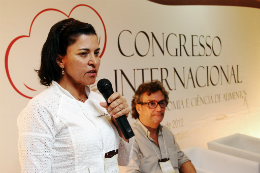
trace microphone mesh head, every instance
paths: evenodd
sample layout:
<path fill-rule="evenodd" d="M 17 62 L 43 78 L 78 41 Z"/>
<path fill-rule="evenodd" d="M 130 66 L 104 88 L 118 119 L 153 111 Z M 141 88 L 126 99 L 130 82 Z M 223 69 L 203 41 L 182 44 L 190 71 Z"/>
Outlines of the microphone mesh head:
<path fill-rule="evenodd" d="M 111 82 L 107 79 L 104 78 L 104 79 L 99 80 L 97 84 L 97 87 L 101 94 L 102 93 L 103 93 L 108 90 L 113 90 L 112 87 L 112 86 Z"/>

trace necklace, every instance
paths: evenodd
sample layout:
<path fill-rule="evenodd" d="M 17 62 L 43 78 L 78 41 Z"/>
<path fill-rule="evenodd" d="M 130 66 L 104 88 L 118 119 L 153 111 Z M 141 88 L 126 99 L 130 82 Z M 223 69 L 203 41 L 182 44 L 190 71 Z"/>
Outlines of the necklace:
<path fill-rule="evenodd" d="M 78 100 L 84 102 L 84 99 L 78 98 Z"/>
<path fill-rule="evenodd" d="M 78 98 L 79 101 L 84 102 L 86 100 L 84 99 Z M 87 95 L 85 93 L 85 95 L 87 99 Z"/>

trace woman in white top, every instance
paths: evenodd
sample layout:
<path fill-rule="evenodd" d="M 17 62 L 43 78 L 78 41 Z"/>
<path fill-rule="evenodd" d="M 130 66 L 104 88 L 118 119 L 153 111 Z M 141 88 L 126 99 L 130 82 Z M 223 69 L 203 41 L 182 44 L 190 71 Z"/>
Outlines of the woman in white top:
<path fill-rule="evenodd" d="M 100 63 L 98 39 L 95 30 L 92 25 L 70 18 L 61 21 L 52 26 L 47 39 L 42 49 L 40 70 L 37 71 L 41 84 L 45 85 L 49 87 L 30 101 L 27 106 L 21 113 L 18 118 L 19 140 L 19 155 L 22 172 L 31 173 L 64 173 L 68 172 L 73 173 L 97 172 L 95 173 L 110 172 L 118 172 L 118 164 L 123 166 L 128 164 L 131 158 L 133 138 L 126 140 L 123 136 L 114 118 L 126 115 L 130 112 L 126 99 L 122 98 L 120 94 L 116 93 L 112 94 L 107 102 L 112 103 L 108 106 L 103 97 L 95 92 L 91 91 L 88 85 L 94 84 L 99 69 Z"/>

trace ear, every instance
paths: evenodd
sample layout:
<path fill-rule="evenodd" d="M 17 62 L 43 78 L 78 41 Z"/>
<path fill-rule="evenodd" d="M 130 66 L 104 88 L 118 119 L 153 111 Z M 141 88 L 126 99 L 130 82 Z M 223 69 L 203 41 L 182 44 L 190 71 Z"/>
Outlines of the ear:
<path fill-rule="evenodd" d="M 64 68 L 63 59 L 64 58 L 60 55 L 59 54 L 56 60 L 57 64 L 62 68 Z"/>
<path fill-rule="evenodd" d="M 139 115 L 140 115 L 140 114 L 142 107 L 141 106 L 143 105 L 139 104 L 136 104 L 136 109 Z"/>

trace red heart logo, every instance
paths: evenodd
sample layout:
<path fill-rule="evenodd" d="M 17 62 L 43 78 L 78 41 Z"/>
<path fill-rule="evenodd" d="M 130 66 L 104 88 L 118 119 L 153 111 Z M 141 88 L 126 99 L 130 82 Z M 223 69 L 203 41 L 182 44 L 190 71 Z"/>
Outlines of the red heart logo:
<path fill-rule="evenodd" d="M 72 9 L 68 15 L 65 13 L 57 9 L 51 8 L 45 9 L 38 13 L 34 18 L 31 23 L 30 29 L 29 31 L 29 35 L 23 35 L 19 36 L 12 40 L 8 47 L 6 51 L 5 58 L 5 67 L 7 76 L 9 81 L 11 85 L 17 93 L 18 93 L 22 96 L 26 98 L 32 99 L 30 98 L 33 98 L 24 94 L 19 90 L 18 89 L 14 84 L 11 78 L 8 65 L 8 59 L 10 51 L 12 47 L 16 41 L 22 38 L 29 37 L 30 37 L 33 24 L 34 24 L 34 22 L 40 14 L 45 13 L 43 12 L 55 11 L 65 15 L 65 16 L 69 18 L 71 14 L 76 8 L 81 7 L 85 7 L 89 8 L 95 12 L 101 21 L 104 29 L 104 37 L 105 35 L 103 49 L 100 55 L 100 59 L 102 57 L 105 51 L 106 47 L 107 38 L 106 29 L 103 20 L 100 15 L 95 9 L 88 5 L 83 4 L 79 4 L 72 8 Z M 36 91 L 36 90 L 29 87 L 25 84 L 24 84 L 29 90 Z M 99 42 L 100 44 L 100 39 Z"/>

